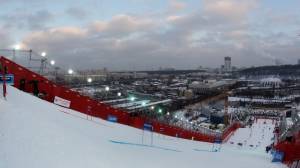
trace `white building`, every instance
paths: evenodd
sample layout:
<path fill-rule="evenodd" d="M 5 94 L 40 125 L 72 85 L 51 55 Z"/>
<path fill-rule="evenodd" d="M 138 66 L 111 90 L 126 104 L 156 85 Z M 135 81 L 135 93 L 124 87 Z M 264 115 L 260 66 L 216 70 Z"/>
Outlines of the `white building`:
<path fill-rule="evenodd" d="M 279 85 L 282 85 L 282 80 L 278 78 L 272 77 L 267 78 L 261 79 L 261 80 L 260 82 L 263 87 L 273 87 L 277 88 L 281 86 Z"/>
<path fill-rule="evenodd" d="M 190 84 L 189 87 L 191 89 L 195 92 L 200 93 L 207 93 L 213 91 L 221 90 L 226 88 L 227 87 L 237 82 L 234 80 L 218 80 L 220 81 L 214 80 L 206 80 L 199 82 L 200 81 L 195 81 Z"/>

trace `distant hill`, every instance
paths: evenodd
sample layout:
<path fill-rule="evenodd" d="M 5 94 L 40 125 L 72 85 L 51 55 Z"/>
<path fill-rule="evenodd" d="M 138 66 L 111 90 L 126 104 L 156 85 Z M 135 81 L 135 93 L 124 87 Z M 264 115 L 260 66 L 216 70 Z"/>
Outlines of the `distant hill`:
<path fill-rule="evenodd" d="M 279 66 L 269 66 L 253 67 L 241 70 L 240 72 L 239 70 L 239 74 L 243 76 L 254 76 L 271 75 L 288 76 L 300 76 L 300 65 L 281 65 Z"/>

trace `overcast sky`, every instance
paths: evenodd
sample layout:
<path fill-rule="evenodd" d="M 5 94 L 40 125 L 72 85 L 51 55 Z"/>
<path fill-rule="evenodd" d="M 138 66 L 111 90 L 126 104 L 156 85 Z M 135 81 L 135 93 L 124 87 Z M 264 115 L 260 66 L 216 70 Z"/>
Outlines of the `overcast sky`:
<path fill-rule="evenodd" d="M 276 59 L 285 64 L 294 64 L 300 57 L 300 0 L 294 0 L 154 0 L 50 0 L 46 1 L 36 0 L 0 0 L 0 48 L 11 48 L 16 44 L 21 44 L 24 49 L 32 49 L 38 52 L 46 51 L 50 59 L 55 59 L 59 66 L 63 66 L 84 69 L 106 67 L 111 70 L 149 70 L 161 67 L 171 67 L 183 69 L 195 68 L 199 66 L 210 67 L 219 67 L 223 62 L 224 56 L 231 56 L 233 65 L 239 66 L 267 65 L 274 64 Z"/>

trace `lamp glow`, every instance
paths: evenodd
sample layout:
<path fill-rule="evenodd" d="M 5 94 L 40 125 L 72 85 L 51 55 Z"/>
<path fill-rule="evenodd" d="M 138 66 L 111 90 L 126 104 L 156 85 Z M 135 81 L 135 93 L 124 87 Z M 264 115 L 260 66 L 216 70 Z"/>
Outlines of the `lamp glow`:
<path fill-rule="evenodd" d="M 55 61 L 53 60 L 51 60 L 50 63 L 52 66 L 55 65 Z"/>
<path fill-rule="evenodd" d="M 14 50 L 20 50 L 21 49 L 21 45 L 20 44 L 16 44 L 14 47 Z"/>
<path fill-rule="evenodd" d="M 135 101 L 135 97 L 131 97 L 130 99 L 131 101 Z"/>
<path fill-rule="evenodd" d="M 74 72 L 72 69 L 69 69 L 68 72 L 68 74 L 72 75 Z"/>
<path fill-rule="evenodd" d="M 47 53 L 46 52 L 42 52 L 41 55 L 42 57 L 46 57 Z"/>
<path fill-rule="evenodd" d="M 93 81 L 92 78 L 87 78 L 87 82 L 90 83 Z"/>

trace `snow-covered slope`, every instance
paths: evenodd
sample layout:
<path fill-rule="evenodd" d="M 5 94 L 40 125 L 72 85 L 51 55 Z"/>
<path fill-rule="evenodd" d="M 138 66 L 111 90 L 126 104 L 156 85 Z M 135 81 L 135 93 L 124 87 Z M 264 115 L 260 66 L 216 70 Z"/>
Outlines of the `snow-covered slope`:
<path fill-rule="evenodd" d="M 6 101 L 0 98 L 0 168 L 72 168 L 136 168 L 173 168 L 194 167 L 217 168 L 277 168 L 286 167 L 282 164 L 271 163 L 271 157 L 263 151 L 265 143 L 261 143 L 261 146 L 255 149 L 246 149 L 230 143 L 224 144 L 219 152 L 212 152 L 213 144 L 185 140 L 154 134 L 122 125 L 108 122 L 98 119 L 87 120 L 87 116 L 72 110 L 66 109 L 44 101 L 11 87 L 8 87 L 8 96 Z M 239 131 L 227 142 L 239 142 Z M 153 135 L 153 145 L 151 145 L 151 138 Z M 257 131 L 263 131 L 257 126 Z M 241 135 L 247 135 L 247 133 L 241 133 Z M 253 136 L 260 137 L 253 133 Z M 265 136 L 266 140 L 270 136 Z"/>
<path fill-rule="evenodd" d="M 254 124 L 250 127 L 242 128 L 238 129 L 233 135 L 228 142 L 230 144 L 235 145 L 239 143 L 243 145 L 241 146 L 238 145 L 239 148 L 242 147 L 245 149 L 257 151 L 265 151 L 265 147 L 271 144 L 274 137 L 273 131 L 275 125 L 275 121 L 270 120 L 258 119 L 255 124 Z"/>

